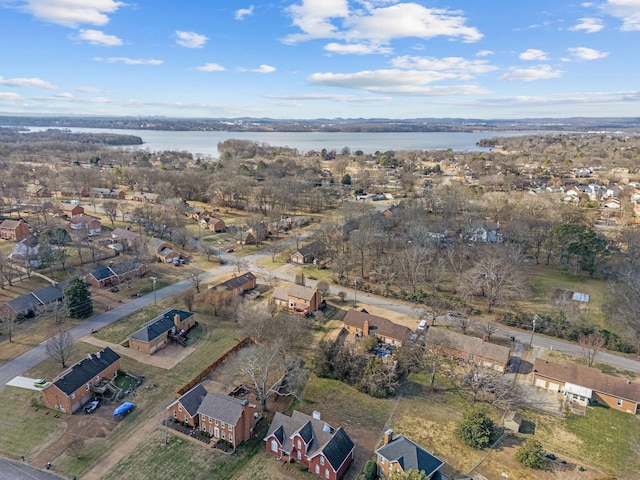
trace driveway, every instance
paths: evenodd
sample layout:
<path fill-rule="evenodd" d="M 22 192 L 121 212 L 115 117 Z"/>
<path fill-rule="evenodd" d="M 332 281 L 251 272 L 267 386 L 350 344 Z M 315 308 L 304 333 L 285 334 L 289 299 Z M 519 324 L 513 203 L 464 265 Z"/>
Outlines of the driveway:
<path fill-rule="evenodd" d="M 30 466 L 24 462 L 16 461 L 6 458 L 0 456 L 0 480 L 60 480 L 65 478 L 57 475 L 50 471 L 37 469 Z"/>

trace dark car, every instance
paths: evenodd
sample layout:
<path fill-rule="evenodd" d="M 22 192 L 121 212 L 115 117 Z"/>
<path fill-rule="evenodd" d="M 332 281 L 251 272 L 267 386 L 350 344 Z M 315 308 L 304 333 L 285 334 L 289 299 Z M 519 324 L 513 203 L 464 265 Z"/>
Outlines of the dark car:
<path fill-rule="evenodd" d="M 234 252 L 234 249 L 232 248 L 227 248 L 225 251 L 225 253 L 230 253 Z"/>
<path fill-rule="evenodd" d="M 84 411 L 86 414 L 90 414 L 96 410 L 99 407 L 100 403 L 99 401 L 92 401 L 84 407 Z"/>

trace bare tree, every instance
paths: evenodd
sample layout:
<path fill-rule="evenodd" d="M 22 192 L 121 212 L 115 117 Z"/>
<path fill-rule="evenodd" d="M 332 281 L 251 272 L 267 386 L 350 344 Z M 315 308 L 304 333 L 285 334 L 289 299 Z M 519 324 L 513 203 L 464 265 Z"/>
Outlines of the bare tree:
<path fill-rule="evenodd" d="M 471 327 L 471 320 L 467 317 L 463 316 L 459 316 L 457 317 L 456 318 L 456 322 L 455 322 L 457 325 L 461 330 L 463 334 L 466 334 L 467 330 Z"/>
<path fill-rule="evenodd" d="M 319 282 L 318 280 L 316 287 L 321 294 L 323 298 L 327 296 L 328 295 L 330 290 L 330 286 L 328 282 L 324 280 L 320 280 Z"/>
<path fill-rule="evenodd" d="M 582 354 L 589 367 L 592 367 L 595 360 L 599 352 L 604 348 L 605 342 L 604 338 L 599 333 L 591 333 L 587 334 L 581 334 L 578 339 L 578 342 L 581 348 Z"/>
<path fill-rule="evenodd" d="M 189 291 L 190 292 L 185 292 L 181 297 L 183 303 L 185 307 L 188 311 L 192 311 L 195 299 L 195 297 L 193 293 Z"/>
<path fill-rule="evenodd" d="M 303 286 L 305 286 L 305 277 L 304 273 L 297 273 L 295 276 L 295 284 Z"/>
<path fill-rule="evenodd" d="M 481 328 L 482 332 L 488 341 L 489 340 L 490 340 L 492 335 L 500 331 L 500 327 L 496 324 L 492 322 L 488 321 L 486 321 L 481 324 Z"/>
<path fill-rule="evenodd" d="M 114 227 L 114 223 L 116 219 L 117 215 L 118 203 L 114 201 L 107 201 L 101 204 L 103 210 L 105 214 L 112 224 L 112 228 Z"/>
<path fill-rule="evenodd" d="M 196 290 L 197 293 L 200 293 L 203 279 L 203 272 L 193 271 L 189 274 L 188 279 L 191 284 Z"/>
<path fill-rule="evenodd" d="M 12 338 L 15 327 L 15 315 L 14 313 L 4 309 L 0 309 L 0 321 L 2 325 L 2 333 L 8 337 L 10 343 L 12 343 Z"/>
<path fill-rule="evenodd" d="M 72 354 L 73 350 L 73 340 L 69 331 L 65 330 L 55 334 L 48 339 L 46 343 L 46 351 L 49 356 L 55 358 L 61 362 L 63 368 L 67 367 L 66 363 Z"/>

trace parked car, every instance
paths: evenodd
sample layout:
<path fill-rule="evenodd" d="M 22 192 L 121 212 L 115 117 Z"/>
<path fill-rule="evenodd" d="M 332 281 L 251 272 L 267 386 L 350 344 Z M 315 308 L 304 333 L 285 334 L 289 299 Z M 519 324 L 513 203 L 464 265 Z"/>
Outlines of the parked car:
<path fill-rule="evenodd" d="M 230 253 L 234 252 L 234 249 L 232 248 L 227 248 L 225 251 L 225 253 Z"/>
<path fill-rule="evenodd" d="M 84 407 L 84 411 L 86 414 L 90 414 L 96 410 L 99 407 L 100 403 L 99 401 L 92 401 Z"/>
<path fill-rule="evenodd" d="M 34 386 L 38 388 L 44 388 L 52 384 L 44 379 L 36 379 L 34 382 Z"/>
<path fill-rule="evenodd" d="M 453 317 L 460 318 L 464 317 L 460 312 L 454 311 L 450 311 L 449 313 L 448 311 L 448 316 Z"/>

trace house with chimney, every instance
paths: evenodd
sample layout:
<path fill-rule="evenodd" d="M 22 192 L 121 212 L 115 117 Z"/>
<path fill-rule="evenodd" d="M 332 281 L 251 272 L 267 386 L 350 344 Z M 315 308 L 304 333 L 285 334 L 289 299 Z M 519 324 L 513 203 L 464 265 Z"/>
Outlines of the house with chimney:
<path fill-rule="evenodd" d="M 56 284 L 46 286 L 35 290 L 29 293 L 4 302 L 0 307 L 0 311 L 5 315 L 11 315 L 16 316 L 20 314 L 27 316 L 32 316 L 52 308 L 57 304 L 63 302 L 64 290 L 68 283 L 67 280 Z"/>
<path fill-rule="evenodd" d="M 223 290 L 234 296 L 239 295 L 247 291 L 253 290 L 256 286 L 257 279 L 255 275 L 249 271 L 241 275 L 235 275 L 229 279 L 219 284 L 214 288 Z"/>
<path fill-rule="evenodd" d="M 245 399 L 238 399 L 230 395 L 208 392 L 202 384 L 198 384 L 173 402 L 166 409 L 168 418 L 172 418 L 207 433 L 214 440 L 229 442 L 234 448 L 240 443 L 249 439 L 254 433 L 254 428 L 259 416 L 256 411 L 256 406 Z"/>
<path fill-rule="evenodd" d="M 117 285 L 121 283 L 144 275 L 149 272 L 148 266 L 135 257 L 118 262 L 110 262 L 105 266 L 99 266 L 84 277 L 84 281 L 94 287 L 100 288 Z"/>
<path fill-rule="evenodd" d="M 93 236 L 101 234 L 102 226 L 101 222 L 98 218 L 82 213 L 84 214 L 75 215 L 69 220 L 69 225 L 72 230 L 81 232 L 89 236 Z"/>
<path fill-rule="evenodd" d="M 134 232 L 129 229 L 124 229 L 117 226 L 111 233 L 111 240 L 113 244 L 118 244 L 122 245 L 124 250 L 128 247 L 133 248 L 139 248 L 142 244 L 144 240 L 140 234 Z"/>
<path fill-rule="evenodd" d="M 169 309 L 146 323 L 138 330 L 129 336 L 129 348 L 150 355 L 167 346 L 169 341 L 173 339 L 180 343 L 181 333 L 185 332 L 197 324 L 195 313 L 176 309 Z"/>
<path fill-rule="evenodd" d="M 107 188 L 99 188 L 90 188 L 88 195 L 94 198 L 111 199 L 120 200 L 124 200 L 126 196 L 124 190 L 119 189 Z"/>
<path fill-rule="evenodd" d="M 225 222 L 221 219 L 216 217 L 210 216 L 205 216 L 199 220 L 200 225 L 201 227 L 216 233 L 224 232 L 226 228 Z"/>
<path fill-rule="evenodd" d="M 429 351 L 445 356 L 450 356 L 456 359 L 500 372 L 504 373 L 507 369 L 508 364 L 511 357 L 511 348 L 491 343 L 480 338 L 474 337 L 449 330 L 443 327 L 430 327 L 427 331 L 424 338 L 426 347 Z"/>
<path fill-rule="evenodd" d="M 424 480 L 438 480 L 448 478 L 439 472 L 440 469 L 445 463 L 411 440 L 401 434 L 394 437 L 393 430 L 389 429 L 384 434 L 383 445 L 375 451 L 378 476 L 382 479 L 388 478 L 395 473 L 404 473 L 410 470 L 414 470 L 424 472 Z"/>
<path fill-rule="evenodd" d="M 316 241 L 311 243 L 297 249 L 291 254 L 290 261 L 293 263 L 302 264 L 313 263 L 320 255 L 324 247 L 323 243 L 319 241 Z"/>
<path fill-rule="evenodd" d="M 640 383 L 632 382 L 622 378 L 606 374 L 595 368 L 566 361 L 562 363 L 552 362 L 536 357 L 533 368 L 533 382 L 534 386 L 564 394 L 565 402 L 572 403 L 582 406 L 587 406 L 594 403 L 598 403 L 620 411 L 634 414 L 638 413 L 638 406 L 640 402 Z"/>
<path fill-rule="evenodd" d="M 295 410 L 290 417 L 277 411 L 264 439 L 267 453 L 285 463 L 295 462 L 307 466 L 310 473 L 322 479 L 337 480 L 344 474 L 354 457 L 355 445 L 346 432 L 342 427 L 335 428 L 322 420 L 319 412 L 314 412 L 311 416 Z"/>
<path fill-rule="evenodd" d="M 26 238 L 30 235 L 30 231 L 29 227 L 22 219 L 14 220 L 7 219 L 0 223 L 0 238 L 6 240 L 12 241 L 19 242 Z"/>
<path fill-rule="evenodd" d="M 180 254 L 174 249 L 173 244 L 165 241 L 160 238 L 156 237 L 152 237 L 148 242 L 148 246 L 151 251 L 155 256 L 158 261 L 165 263 L 171 263 L 175 260 L 180 258 Z"/>
<path fill-rule="evenodd" d="M 43 400 L 46 407 L 70 414 L 75 412 L 94 397 L 93 387 L 105 381 L 111 381 L 117 376 L 120 365 L 120 356 L 108 347 L 96 353 L 89 355 L 63 372 L 48 386 L 43 391 Z"/>
<path fill-rule="evenodd" d="M 343 328 L 348 332 L 360 336 L 374 336 L 384 343 L 400 347 L 410 337 L 412 333 L 411 329 L 405 326 L 397 324 L 385 318 L 367 313 L 369 312 L 352 309 L 345 316 L 343 320 Z"/>
<path fill-rule="evenodd" d="M 52 207 L 57 213 L 58 216 L 62 216 L 64 217 L 71 218 L 74 216 L 82 214 L 85 212 L 84 208 L 80 204 L 61 202 L 59 202 Z"/>
<path fill-rule="evenodd" d="M 310 315 L 319 309 L 322 302 L 322 295 L 316 288 L 293 284 L 285 287 L 276 287 L 272 295 L 272 300 L 276 306 L 287 310 L 292 313 L 304 316 Z"/>

